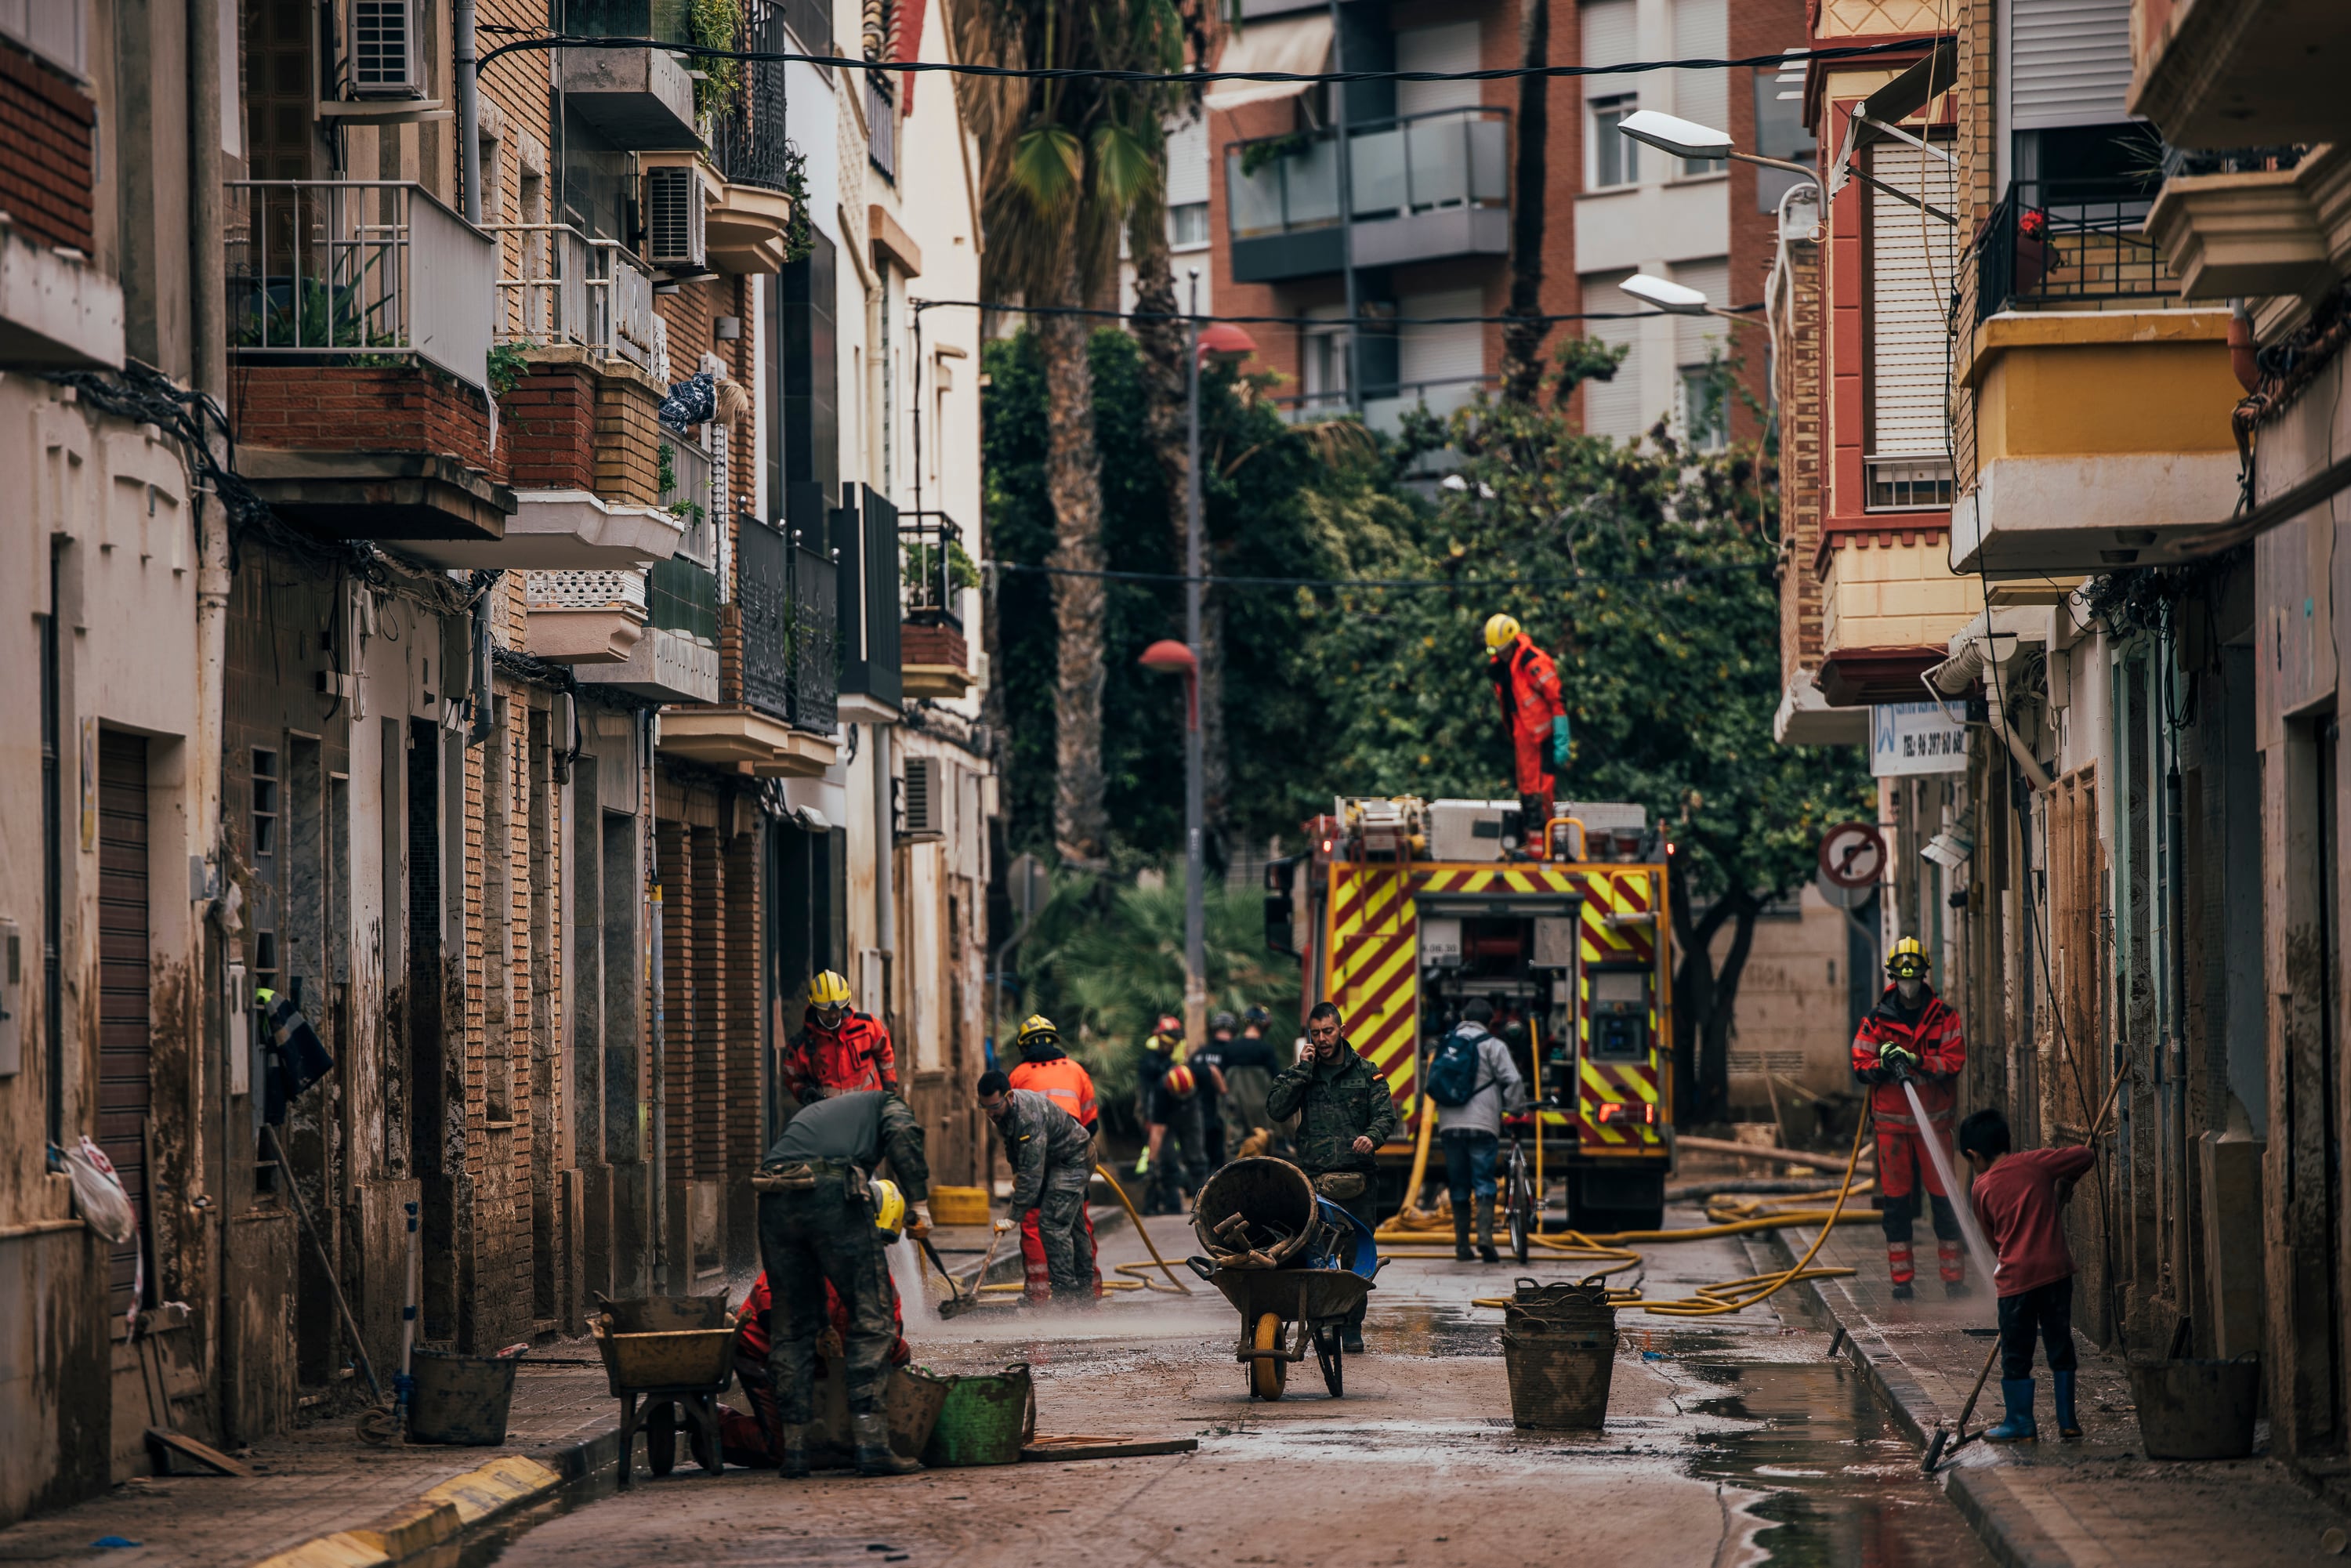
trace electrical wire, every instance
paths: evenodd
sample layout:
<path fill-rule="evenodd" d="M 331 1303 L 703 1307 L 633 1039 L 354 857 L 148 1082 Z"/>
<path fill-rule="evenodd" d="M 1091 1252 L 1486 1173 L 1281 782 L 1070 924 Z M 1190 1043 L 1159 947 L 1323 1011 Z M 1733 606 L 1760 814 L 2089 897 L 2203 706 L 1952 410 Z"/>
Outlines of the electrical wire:
<path fill-rule="evenodd" d="M 482 54 L 475 64 L 478 72 L 505 56 L 523 51 L 575 48 L 653 48 L 679 57 L 756 63 L 799 63 L 820 68 L 917 75 L 930 73 L 1039 81 L 1102 80 L 1134 85 L 1190 86 L 1226 81 L 1311 85 L 1362 83 L 1463 82 L 1645 74 L 1662 70 L 1736 69 L 1872 57 L 1892 52 L 1916 53 L 1917 43 L 1908 37 L 1870 44 L 1789 50 L 1730 58 L 1698 57 L 1639 61 L 1604 66 L 1508 67 L 1459 71 L 1372 70 L 1303 72 L 1257 70 L 1152 71 L 1081 67 L 1012 67 L 960 62 L 876 60 L 802 51 L 739 49 L 651 38 L 553 34 L 513 38 Z"/>
<path fill-rule="evenodd" d="M 1670 581 L 1681 578 L 1768 570 L 1769 563 L 1754 562 L 1661 569 L 1646 572 L 1586 573 L 1573 577 L 1514 579 L 1343 579 L 1301 576 L 1205 576 L 1196 580 L 1183 573 L 1066 568 L 993 559 L 979 562 L 981 571 L 1176 584 L 1196 580 L 1216 587 L 1494 591 L 1537 589 L 1624 581 Z"/>
<path fill-rule="evenodd" d="M 1068 316 L 1121 320 L 1226 323 L 1246 325 L 1286 325 L 1327 328 L 1343 326 L 1388 328 L 1466 324 L 1496 325 L 1547 324 L 1585 320 L 1649 319 L 1673 314 L 1663 310 L 1596 311 L 1522 315 L 1466 315 L 1415 317 L 1323 317 L 1122 310 L 1094 307 L 1034 305 L 1015 301 L 984 300 L 938 300 L 916 298 L 909 301 L 917 315 L 931 308 L 961 308 L 1042 316 Z M 1721 308 L 1725 312 L 1744 314 L 1767 310 L 1767 301 Z"/>

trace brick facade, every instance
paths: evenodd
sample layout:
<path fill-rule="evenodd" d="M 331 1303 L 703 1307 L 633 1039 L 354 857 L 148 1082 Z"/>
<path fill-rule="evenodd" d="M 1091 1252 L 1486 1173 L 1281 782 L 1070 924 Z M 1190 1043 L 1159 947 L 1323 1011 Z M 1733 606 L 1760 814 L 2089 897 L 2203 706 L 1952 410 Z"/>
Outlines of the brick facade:
<path fill-rule="evenodd" d="M 968 653 L 966 640 L 959 631 L 946 625 L 909 622 L 901 627 L 901 659 L 904 665 L 946 665 L 968 670 Z"/>
<path fill-rule="evenodd" d="M 504 443 L 497 457 L 490 452 L 487 406 L 478 392 L 438 370 L 414 365 L 383 368 L 239 363 L 231 380 L 231 415 L 240 441 L 271 448 L 338 451 L 420 451 L 451 455 L 505 482 Z"/>
<path fill-rule="evenodd" d="M 1817 669 L 1823 655 L 1822 589 L 1815 563 L 1823 515 L 1823 350 L 1819 246 L 1798 241 L 1787 246 L 1787 277 L 1777 307 L 1782 315 L 1777 361 L 1782 511 L 1782 666 L 1783 682 L 1800 669 Z"/>
<path fill-rule="evenodd" d="M 522 380 L 501 400 L 502 444 L 509 465 L 512 484 L 518 489 L 566 489 L 591 491 L 595 488 L 596 377 L 591 368 L 581 362 L 533 363 Z"/>
<path fill-rule="evenodd" d="M 92 253 L 96 104 L 68 79 L 10 44 L 0 43 L 0 141 L 9 152 L 0 162 L 0 211 L 29 235 L 47 245 Z"/>
<path fill-rule="evenodd" d="M 649 506 L 657 504 L 660 496 L 659 407 L 662 395 L 648 379 L 618 373 L 596 378 L 593 457 L 596 492 L 608 500 Z"/>

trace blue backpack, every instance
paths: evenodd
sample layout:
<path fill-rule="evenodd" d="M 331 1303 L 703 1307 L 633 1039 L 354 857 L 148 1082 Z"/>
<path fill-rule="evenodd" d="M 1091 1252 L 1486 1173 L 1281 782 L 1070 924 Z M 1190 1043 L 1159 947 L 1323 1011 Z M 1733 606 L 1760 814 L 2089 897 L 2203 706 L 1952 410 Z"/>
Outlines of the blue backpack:
<path fill-rule="evenodd" d="M 1468 1037 L 1458 1031 L 1449 1032 L 1437 1045 L 1430 1060 L 1426 1088 L 1430 1098 L 1439 1106 L 1454 1109 L 1467 1104 L 1485 1084 L 1479 1082 L 1480 1058 L 1479 1047 L 1481 1037 Z"/>

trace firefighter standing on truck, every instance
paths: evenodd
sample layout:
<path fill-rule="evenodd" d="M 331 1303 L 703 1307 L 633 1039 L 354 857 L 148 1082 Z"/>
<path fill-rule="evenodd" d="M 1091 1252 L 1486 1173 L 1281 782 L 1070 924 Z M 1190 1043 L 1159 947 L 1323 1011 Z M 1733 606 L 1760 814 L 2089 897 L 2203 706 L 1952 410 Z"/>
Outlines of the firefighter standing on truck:
<path fill-rule="evenodd" d="M 807 982 L 804 1026 L 785 1049 L 779 1068 L 782 1085 L 794 1103 L 801 1104 L 842 1093 L 872 1090 L 898 1093 L 893 1046 L 887 1030 L 875 1017 L 852 1010 L 851 992 L 845 977 L 827 969 Z"/>
<path fill-rule="evenodd" d="M 1523 633 L 1519 622 L 1508 613 L 1496 613 L 1487 621 L 1484 632 L 1489 672 L 1500 707 L 1504 729 L 1513 750 L 1515 779 L 1528 845 L 1540 845 L 1552 813 L 1556 773 L 1565 769 L 1569 757 L 1569 727 L 1555 662 Z"/>
<path fill-rule="evenodd" d="M 1008 1074 L 1009 1088 L 1040 1092 L 1092 1134 L 1099 1133 L 1098 1109 L 1092 1080 L 1086 1069 L 1061 1051 L 1055 1023 L 1041 1015 L 1032 1015 L 1020 1025 L 1015 1042 L 1023 1059 Z M 1030 1207 L 1017 1213 L 1028 1298 L 1031 1304 L 1044 1304 L 1051 1296 L 1049 1260 L 1043 1239 L 1040 1207 Z M 1093 1295 L 1100 1296 L 1100 1277 L 1089 1210 L 1081 1201 L 1078 1207 L 1078 1222 L 1082 1231 L 1082 1256 L 1091 1273 Z"/>
<path fill-rule="evenodd" d="M 1931 1205 L 1940 1273 L 1948 1296 L 1965 1295 L 1965 1257 L 1956 1209 L 1922 1139 L 1935 1136 L 1949 1160 L 1957 1076 L 1965 1065 L 1965 1047 L 1959 1019 L 1927 982 L 1928 957 L 1916 936 L 1898 940 L 1885 963 L 1890 984 L 1859 1029 L 1853 1045 L 1853 1071 L 1871 1089 L 1871 1112 L 1876 1124 L 1877 1182 L 1894 1297 L 1910 1298 L 1915 1276 L 1912 1241 L 1919 1184 L 1924 1184 Z M 1904 1083 L 1907 1081 L 1928 1124 L 1921 1127 Z"/>

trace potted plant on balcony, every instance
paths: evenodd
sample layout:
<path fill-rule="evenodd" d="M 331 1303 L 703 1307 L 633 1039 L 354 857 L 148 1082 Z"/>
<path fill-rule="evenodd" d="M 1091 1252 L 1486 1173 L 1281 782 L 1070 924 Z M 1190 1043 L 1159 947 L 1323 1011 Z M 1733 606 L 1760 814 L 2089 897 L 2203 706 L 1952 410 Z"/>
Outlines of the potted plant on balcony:
<path fill-rule="evenodd" d="M 2019 295 L 2032 294 L 2038 287 L 2049 270 L 2051 256 L 2049 214 L 2044 208 L 2024 207 L 2018 213 L 2015 226 L 2012 293 Z"/>

